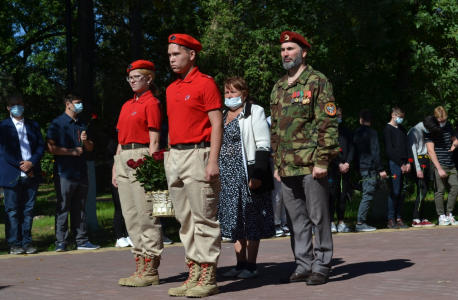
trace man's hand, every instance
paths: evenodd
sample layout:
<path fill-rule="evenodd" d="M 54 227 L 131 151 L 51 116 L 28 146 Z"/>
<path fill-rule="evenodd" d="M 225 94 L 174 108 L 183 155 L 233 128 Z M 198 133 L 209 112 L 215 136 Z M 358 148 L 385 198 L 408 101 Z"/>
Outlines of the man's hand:
<path fill-rule="evenodd" d="M 30 177 L 28 178 L 33 177 L 34 177 L 34 174 L 32 169 L 28 174 L 27 172 L 27 177 Z"/>
<path fill-rule="evenodd" d="M 327 175 L 327 169 L 325 169 L 314 166 L 313 169 L 313 173 L 312 171 L 313 177 L 314 178 L 316 179 L 324 177 Z"/>
<path fill-rule="evenodd" d="M 274 175 L 273 175 L 275 179 L 279 182 L 281 182 L 281 178 L 278 173 L 278 170 L 275 170 L 274 173 Z"/>
<path fill-rule="evenodd" d="M 207 181 L 211 181 L 211 179 L 220 177 L 219 176 L 219 168 L 217 162 L 209 162 L 205 170 L 205 178 Z"/>
<path fill-rule="evenodd" d="M 113 170 L 112 175 L 112 181 L 113 187 L 114 185 L 117 189 L 118 187 L 116 172 L 117 171 Z"/>
<path fill-rule="evenodd" d="M 438 169 L 438 173 L 440 177 L 441 178 L 446 178 L 447 176 L 446 172 L 441 168 L 442 169 Z"/>
<path fill-rule="evenodd" d="M 83 142 L 87 140 L 87 132 L 86 131 L 82 131 L 81 135 L 81 139 Z"/>
<path fill-rule="evenodd" d="M 448 152 L 453 152 L 456 148 L 455 144 L 453 142 L 452 145 L 450 149 L 449 148 Z"/>
<path fill-rule="evenodd" d="M 347 163 L 343 163 L 345 164 L 340 164 L 339 167 L 340 172 L 344 174 L 348 172 L 349 170 L 350 165 Z"/>
<path fill-rule="evenodd" d="M 406 170 L 407 168 L 406 173 L 409 173 L 411 170 L 411 165 L 409 162 L 406 166 Z"/>
<path fill-rule="evenodd" d="M 27 173 L 33 166 L 31 162 L 29 161 L 21 161 L 20 164 L 20 168 L 22 172 Z"/>
<path fill-rule="evenodd" d="M 383 179 L 387 178 L 387 173 L 384 171 L 383 171 L 379 173 L 380 177 Z"/>
<path fill-rule="evenodd" d="M 422 171 L 421 170 L 416 172 L 417 176 L 419 179 L 423 179 L 424 177 L 424 175 Z"/>
<path fill-rule="evenodd" d="M 80 156 L 83 152 L 83 148 L 81 147 L 76 147 L 78 148 L 69 149 L 70 151 L 70 155 L 75 156 Z"/>
<path fill-rule="evenodd" d="M 402 165 L 401 168 L 402 174 L 406 173 L 407 169 L 406 165 Z"/>
<path fill-rule="evenodd" d="M 258 188 L 261 184 L 262 183 L 261 180 L 260 180 L 253 178 L 251 180 L 250 178 L 249 184 L 249 188 L 254 190 L 254 189 Z"/>

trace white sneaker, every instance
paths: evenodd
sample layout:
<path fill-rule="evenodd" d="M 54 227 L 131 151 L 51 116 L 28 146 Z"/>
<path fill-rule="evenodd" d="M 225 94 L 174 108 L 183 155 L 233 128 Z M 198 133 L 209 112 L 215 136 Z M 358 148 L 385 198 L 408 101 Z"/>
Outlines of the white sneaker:
<path fill-rule="evenodd" d="M 282 229 L 285 235 L 286 236 L 290 236 L 290 234 L 291 236 L 290 231 L 287 225 L 286 224 L 282 224 L 284 225 L 281 225 L 281 229 Z"/>
<path fill-rule="evenodd" d="M 333 233 L 337 233 L 337 229 L 335 224 L 333 221 L 331 224 L 331 232 Z"/>
<path fill-rule="evenodd" d="M 238 275 L 242 273 L 244 270 L 245 269 L 239 270 L 237 270 L 234 268 L 229 271 L 223 274 L 223 277 L 229 278 L 234 277 L 238 277 Z"/>
<path fill-rule="evenodd" d="M 450 223 L 452 226 L 456 226 L 458 225 L 458 221 L 455 220 L 454 216 L 453 216 L 450 214 L 448 218 L 450 222 Z"/>
<path fill-rule="evenodd" d="M 447 226 L 451 224 L 451 223 L 448 217 L 447 216 L 443 217 L 445 216 L 441 216 L 439 219 L 439 226 Z"/>
<path fill-rule="evenodd" d="M 122 237 L 123 238 L 117 239 L 115 247 L 128 247 L 130 245 L 126 238 Z"/>
<path fill-rule="evenodd" d="M 134 247 L 134 245 L 131 240 L 129 236 L 127 237 L 126 238 L 126 239 L 128 243 L 131 247 Z"/>
<path fill-rule="evenodd" d="M 285 236 L 285 232 L 282 229 L 280 225 L 276 225 L 275 228 L 275 232 L 276 232 L 275 236 L 277 237 L 281 237 Z"/>

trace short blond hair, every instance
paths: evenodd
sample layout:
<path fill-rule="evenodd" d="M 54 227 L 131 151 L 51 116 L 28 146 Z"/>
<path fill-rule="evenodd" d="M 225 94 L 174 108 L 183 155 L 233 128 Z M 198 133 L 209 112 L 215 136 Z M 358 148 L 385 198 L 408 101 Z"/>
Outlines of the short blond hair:
<path fill-rule="evenodd" d="M 439 106 L 434 109 L 434 116 L 438 119 L 447 119 L 448 116 L 446 111 L 444 107 L 443 106 Z"/>

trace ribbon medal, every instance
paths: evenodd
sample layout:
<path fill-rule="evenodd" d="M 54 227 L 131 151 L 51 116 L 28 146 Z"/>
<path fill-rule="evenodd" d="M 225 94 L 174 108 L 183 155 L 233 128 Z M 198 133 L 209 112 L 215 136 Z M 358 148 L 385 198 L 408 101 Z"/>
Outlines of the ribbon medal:
<path fill-rule="evenodd" d="M 306 91 L 306 100 L 305 98 L 302 102 L 305 106 L 305 104 L 309 104 L 311 101 L 311 91 Z"/>
<path fill-rule="evenodd" d="M 292 95 L 291 103 L 294 103 L 295 101 L 296 96 L 296 92 L 295 91 Z"/>

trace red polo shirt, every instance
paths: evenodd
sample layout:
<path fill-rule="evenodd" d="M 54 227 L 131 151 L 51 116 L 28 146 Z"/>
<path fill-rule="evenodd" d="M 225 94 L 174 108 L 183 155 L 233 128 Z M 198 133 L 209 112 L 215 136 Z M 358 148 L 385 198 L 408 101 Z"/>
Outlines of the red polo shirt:
<path fill-rule="evenodd" d="M 170 145 L 191 143 L 210 142 L 212 127 L 208 115 L 208 111 L 221 108 L 222 102 L 220 91 L 213 78 L 200 72 L 196 66 L 187 76 L 185 79 L 178 79 L 168 86 L 166 93 L 167 101 L 167 113 L 169 121 L 169 139 Z"/>
<path fill-rule="evenodd" d="M 139 99 L 135 100 L 136 96 L 132 99 L 126 102 L 122 107 L 117 126 L 118 132 L 118 142 L 122 145 L 133 143 L 146 144 L 150 144 L 149 132 L 149 128 L 153 128 L 159 131 L 161 130 L 162 118 L 162 114 L 161 105 L 158 99 L 157 99 L 152 95 L 151 91 L 146 91 Z"/>

